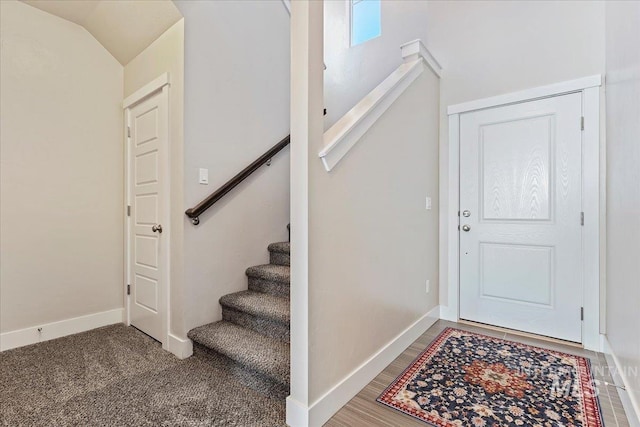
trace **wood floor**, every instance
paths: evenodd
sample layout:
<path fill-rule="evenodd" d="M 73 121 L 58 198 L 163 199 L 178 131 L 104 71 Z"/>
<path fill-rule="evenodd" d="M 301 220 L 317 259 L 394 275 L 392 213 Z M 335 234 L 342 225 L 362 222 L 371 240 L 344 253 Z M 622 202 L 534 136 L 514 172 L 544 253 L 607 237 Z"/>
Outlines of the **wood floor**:
<path fill-rule="evenodd" d="M 429 344 L 445 327 L 455 327 L 460 329 L 546 348 L 590 358 L 595 379 L 609 383 L 613 383 L 605 358 L 603 354 L 574 347 L 535 339 L 468 325 L 439 320 L 397 358 L 381 373 L 327 422 L 324 426 L 333 427 L 383 426 L 388 427 L 427 427 L 426 423 L 417 420 L 376 402 L 376 399 L 382 392 Z M 614 386 L 601 385 L 599 387 L 600 393 L 599 398 L 606 427 L 629 427 L 629 423 L 625 415 L 617 390 Z"/>

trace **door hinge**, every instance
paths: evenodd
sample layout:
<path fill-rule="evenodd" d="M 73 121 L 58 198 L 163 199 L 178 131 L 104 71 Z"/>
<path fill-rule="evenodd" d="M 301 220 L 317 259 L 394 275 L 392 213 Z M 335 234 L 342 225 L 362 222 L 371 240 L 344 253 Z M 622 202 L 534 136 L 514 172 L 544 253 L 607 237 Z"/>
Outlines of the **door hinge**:
<path fill-rule="evenodd" d="M 131 290 L 131 286 L 129 283 L 127 286 L 127 295 L 130 295 Z"/>
<path fill-rule="evenodd" d="M 127 207 L 127 216 L 131 216 L 131 207 L 129 204 Z"/>
<path fill-rule="evenodd" d="M 127 127 L 127 135 L 130 139 L 131 135 L 131 129 L 128 125 Z"/>
<path fill-rule="evenodd" d="M 581 119 L 581 130 L 584 130 L 584 125 L 585 119 L 584 121 L 584 116 L 582 116 Z"/>
<path fill-rule="evenodd" d="M 584 212 L 581 212 L 580 216 L 580 220 L 581 226 L 584 226 Z"/>
<path fill-rule="evenodd" d="M 580 318 L 582 322 L 584 319 L 584 309 L 585 308 L 581 307 L 580 312 Z"/>

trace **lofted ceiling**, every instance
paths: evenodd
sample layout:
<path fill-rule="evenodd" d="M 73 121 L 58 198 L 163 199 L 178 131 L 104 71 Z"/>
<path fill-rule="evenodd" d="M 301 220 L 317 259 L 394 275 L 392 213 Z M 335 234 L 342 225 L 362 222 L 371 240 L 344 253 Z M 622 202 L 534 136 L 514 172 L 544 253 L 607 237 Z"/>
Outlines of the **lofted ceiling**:
<path fill-rule="evenodd" d="M 82 26 L 100 42 L 121 64 L 125 65 L 135 57 L 147 47 L 170 27 L 183 17 L 171 0 L 21 0 L 27 4 Z"/>

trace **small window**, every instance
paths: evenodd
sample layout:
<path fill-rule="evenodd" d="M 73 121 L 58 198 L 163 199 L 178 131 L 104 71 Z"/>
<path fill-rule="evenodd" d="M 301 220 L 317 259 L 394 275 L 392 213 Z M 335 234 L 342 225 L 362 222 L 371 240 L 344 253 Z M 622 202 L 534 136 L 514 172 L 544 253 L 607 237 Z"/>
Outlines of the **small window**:
<path fill-rule="evenodd" d="M 351 4 L 351 47 L 363 43 L 369 40 L 377 37 L 381 35 L 381 0 L 349 0 Z"/>

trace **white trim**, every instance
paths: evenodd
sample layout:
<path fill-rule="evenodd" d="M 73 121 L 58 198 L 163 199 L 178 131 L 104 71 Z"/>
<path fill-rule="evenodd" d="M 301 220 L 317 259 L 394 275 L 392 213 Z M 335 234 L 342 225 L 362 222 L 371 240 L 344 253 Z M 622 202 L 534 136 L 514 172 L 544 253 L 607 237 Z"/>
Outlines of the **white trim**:
<path fill-rule="evenodd" d="M 401 65 L 389 76 L 324 133 L 323 140 L 323 147 L 318 154 L 327 172 L 331 171 L 340 161 L 355 145 L 368 130 L 394 102 L 428 66 L 432 69 L 439 66 L 433 57 L 418 39 L 402 46 L 402 52 L 405 62 Z"/>
<path fill-rule="evenodd" d="M 481 99 L 449 106 L 447 110 L 447 115 L 477 110 L 526 101 L 573 92 L 581 91 L 588 88 L 601 86 L 602 82 L 601 74 L 590 76 L 568 81 L 533 88 L 511 93 Z"/>
<path fill-rule="evenodd" d="M 166 72 L 164 73 L 145 85 L 123 100 L 123 109 L 129 108 L 134 104 L 142 100 L 165 86 L 170 84 L 169 74 L 170 73 Z"/>
<path fill-rule="evenodd" d="M 291 21 L 291 98 L 290 191 L 290 207 L 291 227 L 294 231 L 291 236 L 291 252 L 290 321 L 290 396 L 287 403 L 287 419 L 298 420 L 301 412 L 296 410 L 301 404 L 305 407 L 309 404 L 310 375 L 309 281 L 309 147 L 317 147 L 322 141 L 323 77 L 322 63 L 323 47 L 323 1 L 293 1 Z"/>
<path fill-rule="evenodd" d="M 287 423 L 293 427 L 307 426 L 312 427 L 323 425 L 343 406 L 357 394 L 417 339 L 439 319 L 440 307 L 436 306 L 399 334 L 343 379 L 308 408 L 306 408 L 298 402 L 287 399 Z"/>
<path fill-rule="evenodd" d="M 131 202 L 129 187 L 129 177 L 132 176 L 131 165 L 129 155 L 131 148 L 131 140 L 128 130 L 131 124 L 130 117 L 130 110 L 126 107 L 123 111 L 124 117 L 123 135 L 125 155 L 124 164 L 124 172 L 123 182 L 124 188 L 124 200 L 125 204 L 123 213 L 124 217 L 123 237 L 124 247 L 123 271 L 124 275 L 123 282 L 123 304 L 124 306 L 123 321 L 127 326 L 130 326 L 130 309 L 129 298 L 127 294 L 127 289 L 130 282 L 131 272 L 131 267 L 129 261 L 130 246 L 129 235 L 131 231 L 131 223 L 128 213 Z"/>
<path fill-rule="evenodd" d="M 289 16 L 291 16 L 291 0 L 282 0 L 282 2 Z M 326 64 L 325 65 L 323 61 L 323 69 L 325 70 L 327 69 Z"/>
<path fill-rule="evenodd" d="M 403 64 L 323 134 L 323 149 L 318 153 L 327 172 L 331 171 L 339 162 L 355 145 L 368 130 L 393 103 L 425 69 L 423 60 L 419 59 L 412 62 Z"/>
<path fill-rule="evenodd" d="M 449 276 L 448 282 L 441 277 L 441 291 L 447 291 L 446 306 L 442 306 L 441 317 L 446 320 L 455 321 L 459 320 L 459 232 L 458 228 L 459 194 L 459 153 L 460 149 L 459 122 L 460 112 L 472 111 L 471 107 L 482 109 L 520 102 L 532 101 L 544 97 L 557 96 L 573 92 L 582 92 L 585 127 L 582 137 L 583 144 L 582 195 L 583 210 L 585 214 L 585 225 L 582 230 L 583 246 L 583 262 L 584 292 L 583 297 L 584 315 L 582 343 L 586 349 L 600 351 L 600 287 L 599 266 L 600 262 L 599 233 L 600 199 L 599 184 L 600 121 L 599 116 L 600 105 L 598 84 L 603 80 L 598 75 L 518 92 L 474 101 L 449 107 L 449 152 L 448 175 L 439 177 L 448 182 L 448 204 L 440 214 L 441 228 L 447 230 L 446 237 L 448 246 L 446 270 Z M 441 251 L 443 252 L 445 242 L 441 241 Z M 525 94 L 533 98 L 524 98 Z M 560 91 L 552 93 L 552 89 Z"/>
<path fill-rule="evenodd" d="M 310 415 L 309 410 L 305 405 L 289 396 L 286 399 L 286 425 L 293 427 L 306 427 L 310 426 L 309 415 Z"/>
<path fill-rule="evenodd" d="M 172 234 L 171 223 L 171 176 L 169 156 L 171 149 L 171 110 L 169 102 L 169 84 L 164 84 L 160 95 L 162 102 L 162 107 L 166 112 L 166 131 L 167 139 L 165 143 L 163 152 L 160 154 L 161 172 L 165 181 L 163 188 L 164 191 L 163 204 L 160 208 L 160 216 L 161 224 L 166 224 L 167 233 L 161 238 L 160 246 L 161 250 L 160 260 L 163 264 L 162 274 L 162 281 L 163 291 L 160 295 L 160 306 L 165 310 L 162 314 L 162 348 L 169 351 L 171 324 L 171 303 L 170 299 L 171 293 L 171 238 Z M 169 73 L 166 73 L 168 82 Z"/>
<path fill-rule="evenodd" d="M 598 86 L 585 89 L 582 93 L 582 112 L 584 119 L 584 130 L 582 134 L 582 210 L 584 214 L 584 225 L 582 229 L 583 263 L 583 298 L 584 315 L 582 337 L 582 344 L 587 349 L 601 352 L 600 327 L 600 183 L 600 96 Z"/>
<path fill-rule="evenodd" d="M 446 305 L 441 305 L 441 318 L 450 321 L 457 322 L 459 318 L 459 289 L 458 285 L 459 279 L 459 218 L 458 214 L 459 208 L 459 160 L 460 156 L 459 141 L 459 114 L 449 115 L 449 136 L 448 177 L 440 177 L 444 181 L 448 181 L 448 204 L 441 204 L 440 221 L 446 223 L 441 225 L 441 229 L 447 230 L 443 238 L 439 241 L 440 253 L 444 254 L 445 238 L 448 245 L 446 255 L 448 261 L 446 267 L 441 270 L 440 285 L 441 289 L 448 285 Z M 448 275 L 448 282 L 443 278 L 445 270 Z"/>
<path fill-rule="evenodd" d="M 173 334 L 169 333 L 168 336 L 168 341 L 167 350 L 173 354 L 180 359 L 184 359 L 190 357 L 193 353 L 193 342 L 189 339 L 182 339 L 178 337 Z"/>
<path fill-rule="evenodd" d="M 0 334 L 0 351 L 8 350 L 83 332 L 97 328 L 114 324 L 121 323 L 123 320 L 124 308 L 119 308 L 111 310 L 49 323 L 13 331 L 7 332 Z"/>
<path fill-rule="evenodd" d="M 171 307 L 170 303 L 171 283 L 171 238 L 172 234 L 171 221 L 171 176 L 169 155 L 171 144 L 171 118 L 169 94 L 169 84 L 162 85 L 162 91 L 161 95 L 162 105 L 166 112 L 166 140 L 164 149 L 160 156 L 161 168 L 161 173 L 163 173 L 164 183 L 163 188 L 164 192 L 163 203 L 160 214 L 161 224 L 166 224 L 166 233 L 161 240 L 164 239 L 164 248 L 161 241 L 161 261 L 163 264 L 162 273 L 163 291 L 160 295 L 160 305 L 163 309 L 162 318 L 163 349 L 170 351 L 170 319 Z"/>
<path fill-rule="evenodd" d="M 615 384 L 618 388 L 618 393 L 623 406 L 624 411 L 631 427 L 640 427 L 640 396 L 636 396 L 634 391 L 625 375 L 626 371 L 615 354 L 606 336 L 601 334 L 602 342 L 602 350 L 605 355 L 609 369 Z"/>
<path fill-rule="evenodd" d="M 160 224 L 166 224 L 165 231 L 161 240 L 161 279 L 162 287 L 159 297 L 159 305 L 162 311 L 161 315 L 162 329 L 162 348 L 173 353 L 180 358 L 188 352 L 188 344 L 182 344 L 172 343 L 175 351 L 171 350 L 170 317 L 171 308 L 170 297 L 170 252 L 171 244 L 170 211 L 171 190 L 169 152 L 171 145 L 170 118 L 171 116 L 169 96 L 169 73 L 165 73 L 144 86 L 126 99 L 124 128 L 126 145 L 124 174 L 125 200 L 127 206 L 132 204 L 132 200 L 130 188 L 130 180 L 133 174 L 131 158 L 131 139 L 128 135 L 127 129 L 131 126 L 130 113 L 131 109 L 134 105 L 159 91 L 161 114 L 166 114 L 166 141 L 161 151 L 159 168 L 163 181 L 163 205 L 159 207 L 160 211 Z M 130 235 L 132 231 L 131 218 L 127 214 L 125 205 L 124 220 L 125 280 L 123 285 L 124 289 L 125 323 L 131 326 L 130 297 L 126 291 L 128 285 L 132 284 L 131 252 Z"/>
<path fill-rule="evenodd" d="M 402 57 L 406 63 L 420 58 L 423 58 L 431 70 L 439 77 L 441 77 L 442 71 L 442 67 L 429 50 L 425 46 L 420 39 L 416 39 L 400 46 Z"/>

